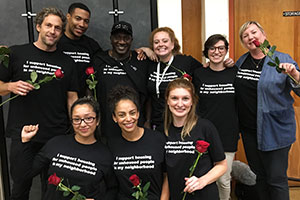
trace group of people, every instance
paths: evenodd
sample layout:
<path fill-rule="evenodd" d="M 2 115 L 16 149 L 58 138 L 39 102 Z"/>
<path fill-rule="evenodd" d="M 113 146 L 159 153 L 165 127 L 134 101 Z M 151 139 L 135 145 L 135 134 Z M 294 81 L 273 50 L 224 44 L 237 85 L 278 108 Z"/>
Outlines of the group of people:
<path fill-rule="evenodd" d="M 203 54 L 210 62 L 204 66 L 191 56 L 180 54 L 180 46 L 172 29 L 165 27 L 156 28 L 150 35 L 149 48 L 145 47 L 135 51 L 131 50 L 133 31 L 130 23 L 122 21 L 116 23 L 112 26 L 110 39 L 112 48 L 106 51 L 102 50 L 97 42 L 84 34 L 88 27 L 91 13 L 88 7 L 81 3 L 74 3 L 69 8 L 66 18 L 58 8 L 45 8 L 36 16 L 36 28 L 38 32 L 38 39 L 34 43 L 10 47 L 9 67 L 0 66 L 0 95 L 12 94 L 21 96 L 10 102 L 8 121 L 6 134 L 12 138 L 10 158 L 13 185 L 11 199 L 28 199 L 33 177 L 41 173 L 43 199 L 69 199 L 56 186 L 47 184 L 46 179 L 53 174 L 62 177 L 61 182 L 69 186 L 78 185 L 80 193 L 88 199 L 133 199 L 132 194 L 138 190 L 137 185 L 133 186 L 129 178 L 135 174 L 140 178 L 142 187 L 150 181 L 147 198 L 152 200 L 163 199 L 199 199 L 226 200 L 230 199 L 231 186 L 231 169 L 237 147 L 238 138 L 241 132 L 248 164 L 256 175 L 256 189 L 259 199 L 289 200 L 289 194 L 287 178 L 288 153 L 295 138 L 296 128 L 293 107 L 293 99 L 290 95 L 291 89 L 300 96 L 300 72 L 297 64 L 289 55 L 275 51 L 274 55 L 279 58 L 283 72 L 279 74 L 275 69 L 268 66 L 269 59 L 253 42 L 264 43 L 266 35 L 260 24 L 254 21 L 247 22 L 240 28 L 240 39 L 242 44 L 248 51 L 234 64 L 231 59 L 224 60 L 230 46 L 224 35 L 216 34 L 211 36 L 205 41 Z M 58 69 L 62 70 L 64 75 L 62 79 L 49 81 L 38 89 L 29 83 L 31 71 L 36 71 L 39 79 L 54 73 Z M 210 144 L 198 161 L 194 172 L 189 177 L 190 169 L 198 155 L 194 148 L 200 139 Z M 86 68 L 93 66 L 97 83 L 95 91 L 88 91 Z M 142 59 L 143 53 L 154 60 Z M 90 93 L 96 91 L 97 102 Z"/>

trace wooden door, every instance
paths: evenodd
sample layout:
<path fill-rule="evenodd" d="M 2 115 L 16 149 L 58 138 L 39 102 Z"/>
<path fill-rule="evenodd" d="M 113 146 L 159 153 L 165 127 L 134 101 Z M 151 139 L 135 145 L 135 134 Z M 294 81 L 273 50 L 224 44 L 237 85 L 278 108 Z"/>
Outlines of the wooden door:
<path fill-rule="evenodd" d="M 277 50 L 283 52 L 287 53 L 300 65 L 300 16 L 296 17 L 283 17 L 283 11 L 300 11 L 300 1 L 298 0 L 230 0 L 230 13 L 233 17 L 230 25 L 234 31 L 230 33 L 234 40 L 230 42 L 233 48 L 231 49 L 234 54 L 233 56 L 236 61 L 241 55 L 247 51 L 241 44 L 239 38 L 239 27 L 245 22 L 250 20 L 259 22 L 263 27 L 267 35 L 267 37 L 270 43 L 277 46 Z M 296 115 L 297 125 L 297 141 L 292 146 L 289 157 L 289 161 L 288 176 L 291 177 L 300 179 L 300 141 L 299 137 L 300 131 L 300 98 L 293 94 L 295 101 L 294 107 Z M 240 148 L 237 157 L 238 159 L 245 160 L 245 156 L 243 154 L 243 150 Z M 243 147 L 240 142 L 239 147 Z M 294 183 L 290 183 L 291 186 Z"/>
<path fill-rule="evenodd" d="M 183 48 L 182 51 L 184 54 L 191 55 L 195 58 L 201 62 L 203 60 L 202 53 L 202 20 L 202 14 L 201 10 L 202 6 L 202 1 L 204 0 L 183 0 L 181 1 L 182 5 L 182 35 L 183 39 L 182 44 Z"/>

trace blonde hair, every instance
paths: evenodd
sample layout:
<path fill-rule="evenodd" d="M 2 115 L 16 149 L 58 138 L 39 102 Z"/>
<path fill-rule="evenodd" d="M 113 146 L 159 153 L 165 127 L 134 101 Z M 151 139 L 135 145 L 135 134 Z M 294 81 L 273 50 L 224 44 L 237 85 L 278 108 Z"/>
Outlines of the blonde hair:
<path fill-rule="evenodd" d="M 245 22 L 240 28 L 239 33 L 240 40 L 242 44 L 243 42 L 243 34 L 248 27 L 249 25 L 253 24 L 257 26 L 263 34 L 264 32 L 265 34 L 264 30 L 260 24 L 256 21 L 249 21 Z"/>
<path fill-rule="evenodd" d="M 195 89 L 192 83 L 189 81 L 183 78 L 179 78 L 174 80 L 169 83 L 165 93 L 165 98 L 167 103 L 168 99 L 170 92 L 171 91 L 178 88 L 182 88 L 187 90 L 190 92 L 192 99 L 192 106 L 189 112 L 186 120 L 184 124 L 183 128 L 181 132 L 181 139 L 184 140 L 184 139 L 187 135 L 190 136 L 190 132 L 196 124 L 198 119 L 198 117 L 196 113 L 196 106 L 198 101 L 198 97 L 195 93 Z M 166 103 L 165 107 L 164 118 L 164 130 L 166 135 L 168 136 L 168 131 L 172 122 L 173 122 L 173 117 L 168 105 Z"/>
<path fill-rule="evenodd" d="M 152 31 L 150 36 L 149 39 L 149 44 L 151 49 L 153 50 L 153 43 L 154 35 L 159 32 L 164 32 L 168 33 L 169 36 L 171 40 L 174 44 L 174 47 L 172 51 L 173 55 L 177 55 L 182 53 L 180 52 L 181 46 L 179 44 L 179 42 L 175 35 L 174 31 L 171 28 L 167 27 L 159 27 L 161 28 L 157 28 Z"/>

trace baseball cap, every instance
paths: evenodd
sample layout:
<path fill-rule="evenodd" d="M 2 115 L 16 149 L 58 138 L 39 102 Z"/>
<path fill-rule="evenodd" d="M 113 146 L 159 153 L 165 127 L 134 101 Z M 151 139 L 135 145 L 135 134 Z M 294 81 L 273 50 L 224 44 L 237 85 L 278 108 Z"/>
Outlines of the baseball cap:
<path fill-rule="evenodd" d="M 132 28 L 131 24 L 128 23 L 124 21 L 121 21 L 116 23 L 112 26 L 111 35 L 118 31 L 123 31 L 127 33 L 132 36 Z"/>

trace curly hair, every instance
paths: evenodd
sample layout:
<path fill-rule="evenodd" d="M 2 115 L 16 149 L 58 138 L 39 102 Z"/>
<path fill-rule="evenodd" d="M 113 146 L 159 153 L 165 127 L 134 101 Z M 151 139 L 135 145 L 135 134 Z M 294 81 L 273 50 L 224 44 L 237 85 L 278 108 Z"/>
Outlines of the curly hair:
<path fill-rule="evenodd" d="M 66 23 L 66 18 L 62 11 L 60 9 L 53 7 L 49 7 L 47 8 L 43 8 L 37 15 L 35 20 L 35 24 L 37 25 L 41 25 L 46 17 L 50 15 L 54 15 L 60 17 L 60 18 L 62 22 L 62 29 L 64 32 Z"/>
<path fill-rule="evenodd" d="M 136 91 L 131 87 L 127 86 L 117 85 L 111 91 L 108 97 L 109 107 L 110 105 L 110 110 L 113 115 L 115 115 L 115 113 L 114 112 L 117 105 L 121 100 L 129 100 L 133 102 L 137 108 L 138 111 L 140 111 L 140 108 L 138 95 Z"/>

